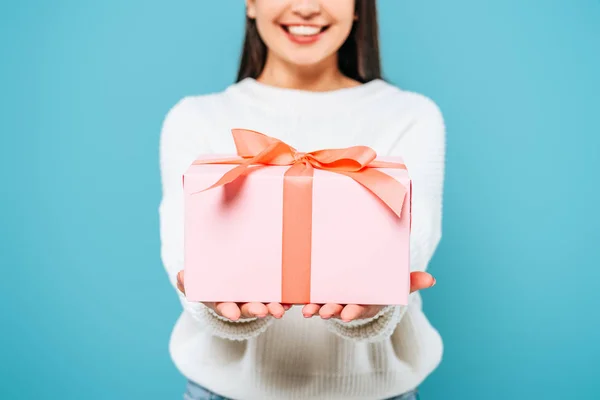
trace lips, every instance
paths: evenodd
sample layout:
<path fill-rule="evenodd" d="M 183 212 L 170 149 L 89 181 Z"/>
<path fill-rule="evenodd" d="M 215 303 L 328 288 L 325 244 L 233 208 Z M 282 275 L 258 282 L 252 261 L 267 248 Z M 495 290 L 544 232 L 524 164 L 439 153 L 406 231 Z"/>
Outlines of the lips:
<path fill-rule="evenodd" d="M 315 25 L 295 24 L 281 24 L 281 28 L 283 29 L 290 40 L 298 44 L 308 44 L 316 42 L 329 27 L 328 25 L 322 26 Z"/>

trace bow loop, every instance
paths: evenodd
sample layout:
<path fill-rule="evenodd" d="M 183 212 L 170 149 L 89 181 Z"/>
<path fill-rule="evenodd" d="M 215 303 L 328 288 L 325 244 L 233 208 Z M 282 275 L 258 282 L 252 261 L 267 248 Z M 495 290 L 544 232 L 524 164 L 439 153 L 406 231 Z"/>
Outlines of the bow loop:
<path fill-rule="evenodd" d="M 231 130 L 237 154 L 243 158 L 250 158 L 255 157 L 267 149 L 270 148 L 277 153 L 273 155 L 272 160 L 279 160 L 275 164 L 284 165 L 284 159 L 289 159 L 293 160 L 293 156 L 296 150 L 280 140 L 252 130 L 242 129 L 233 129 Z"/>
<path fill-rule="evenodd" d="M 320 150 L 309 153 L 316 162 L 320 168 L 335 171 L 342 171 L 357 172 L 367 167 L 376 157 L 375 151 L 368 147 L 364 146 L 354 146 L 349 148 Z"/>

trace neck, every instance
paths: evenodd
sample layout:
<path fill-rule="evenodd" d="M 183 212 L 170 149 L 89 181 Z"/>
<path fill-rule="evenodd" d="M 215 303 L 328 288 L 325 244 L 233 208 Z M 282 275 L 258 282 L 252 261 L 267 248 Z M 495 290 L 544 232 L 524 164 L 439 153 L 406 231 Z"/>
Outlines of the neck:
<path fill-rule="evenodd" d="M 262 72 L 256 81 L 272 86 L 290 89 L 294 89 L 318 92 L 330 91 L 359 85 L 360 83 L 347 77 L 342 74 L 337 65 L 337 54 L 335 54 L 316 65 L 304 66 L 288 63 L 281 59 L 274 56 L 269 52 Z"/>

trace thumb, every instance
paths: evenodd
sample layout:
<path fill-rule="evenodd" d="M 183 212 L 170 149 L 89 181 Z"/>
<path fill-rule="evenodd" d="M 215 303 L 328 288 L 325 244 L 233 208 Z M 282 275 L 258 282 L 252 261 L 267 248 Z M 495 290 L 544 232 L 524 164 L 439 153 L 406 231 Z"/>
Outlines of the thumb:
<path fill-rule="evenodd" d="M 435 278 L 429 273 L 420 271 L 410 273 L 410 293 L 420 290 L 429 288 L 433 286 L 436 282 Z"/>
<path fill-rule="evenodd" d="M 182 270 L 178 272 L 177 277 L 177 288 L 184 294 L 185 294 L 184 281 L 184 271 Z"/>

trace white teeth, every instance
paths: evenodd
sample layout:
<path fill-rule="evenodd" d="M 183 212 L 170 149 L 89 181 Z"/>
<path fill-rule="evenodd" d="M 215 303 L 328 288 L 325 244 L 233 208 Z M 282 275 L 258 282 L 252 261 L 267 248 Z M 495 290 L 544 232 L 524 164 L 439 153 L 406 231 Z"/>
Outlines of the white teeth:
<path fill-rule="evenodd" d="M 310 26 L 294 25 L 292 26 L 288 26 L 288 30 L 292 35 L 301 36 L 310 36 L 318 34 L 322 31 L 320 27 Z"/>

